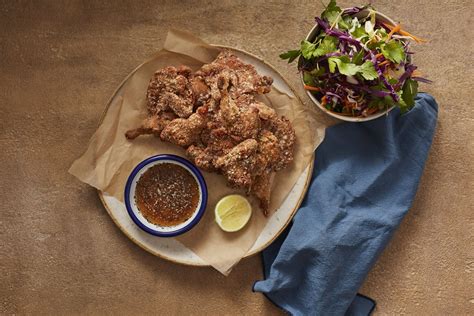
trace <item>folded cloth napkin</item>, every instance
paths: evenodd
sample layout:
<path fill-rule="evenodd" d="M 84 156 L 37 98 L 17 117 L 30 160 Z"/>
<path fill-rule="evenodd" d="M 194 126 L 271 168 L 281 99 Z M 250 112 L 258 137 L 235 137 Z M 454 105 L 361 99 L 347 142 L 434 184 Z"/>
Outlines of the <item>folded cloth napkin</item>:
<path fill-rule="evenodd" d="M 278 306 L 294 315 L 367 315 L 373 307 L 363 296 L 355 296 L 369 270 L 385 247 L 413 201 L 433 137 L 437 118 L 437 103 L 430 95 L 422 93 L 417 95 L 415 107 L 408 113 L 401 115 L 398 109 L 392 110 L 390 114 L 373 121 L 361 123 L 344 123 L 328 128 L 323 142 L 316 151 L 313 177 L 304 201 L 294 218 L 292 226 L 273 244 L 263 252 L 265 280 L 255 282 L 254 291 L 263 293 Z"/>

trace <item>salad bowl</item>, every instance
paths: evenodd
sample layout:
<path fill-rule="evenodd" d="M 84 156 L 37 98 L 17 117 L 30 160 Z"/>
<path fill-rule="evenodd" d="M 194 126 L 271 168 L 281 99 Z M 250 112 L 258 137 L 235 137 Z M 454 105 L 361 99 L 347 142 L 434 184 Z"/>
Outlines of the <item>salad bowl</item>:
<path fill-rule="evenodd" d="M 361 122 L 373 120 L 387 114 L 396 107 L 393 105 L 384 110 L 365 117 L 361 116 L 355 117 L 339 114 L 324 107 L 315 95 L 309 90 L 305 90 L 307 95 L 314 104 L 320 109 L 327 114 L 331 116 L 340 120 L 352 122 Z M 309 32 L 305 39 L 308 41 L 313 42 L 322 29 L 316 23 Z M 375 14 L 377 20 L 382 22 L 391 24 L 392 26 L 397 24 L 389 17 L 384 14 L 377 11 Z M 355 17 L 360 18 L 367 16 L 369 13 L 369 9 L 364 9 L 354 15 Z M 304 85 L 303 73 L 302 71 L 301 76 L 301 80 Z M 346 8 L 344 11 L 351 10 Z M 411 56 L 409 56 L 409 57 L 411 61 Z"/>
<path fill-rule="evenodd" d="M 431 83 L 429 79 L 423 78 L 412 61 L 413 52 L 410 48 L 411 41 L 421 43 L 427 41 L 409 33 L 387 16 L 375 10 L 371 4 L 365 6 L 342 9 L 336 4 L 336 0 L 330 0 L 322 14 L 315 18 L 315 25 L 301 42 L 299 49 L 291 50 L 280 54 L 280 58 L 288 60 L 288 64 L 298 59 L 298 69 L 301 73 L 302 84 L 312 102 L 325 113 L 341 120 L 355 122 L 369 121 L 382 116 L 397 106 L 403 114 L 413 108 L 418 88 L 418 82 Z"/>

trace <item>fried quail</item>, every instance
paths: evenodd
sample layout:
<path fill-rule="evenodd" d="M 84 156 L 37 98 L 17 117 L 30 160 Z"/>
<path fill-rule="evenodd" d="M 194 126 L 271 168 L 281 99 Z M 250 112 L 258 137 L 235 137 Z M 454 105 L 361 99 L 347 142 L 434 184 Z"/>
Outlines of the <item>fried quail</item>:
<path fill-rule="evenodd" d="M 247 189 L 249 192 L 251 186 L 254 173 L 256 158 L 256 154 L 258 147 L 258 142 L 254 139 L 246 139 L 231 149 L 226 155 L 219 157 L 216 161 L 215 166 L 223 172 L 227 179 L 230 185 L 234 187 Z"/>
<path fill-rule="evenodd" d="M 187 67 L 166 67 L 155 72 L 148 87 L 147 96 L 147 117 L 141 126 L 126 133 L 126 138 L 133 139 L 142 134 L 152 134 L 164 140 L 185 148 L 188 156 L 198 167 L 206 171 L 224 174 L 230 186 L 243 189 L 257 198 L 265 215 L 268 213 L 272 185 L 275 172 L 284 168 L 293 161 L 293 152 L 296 136 L 289 120 L 278 115 L 274 109 L 256 99 L 256 95 L 270 92 L 273 78 L 259 75 L 253 66 L 245 63 L 227 50 L 223 50 L 212 63 L 206 64 L 194 73 Z"/>
<path fill-rule="evenodd" d="M 165 126 L 160 135 L 161 139 L 177 145 L 183 147 L 187 147 L 195 143 L 199 138 L 202 130 L 206 124 L 205 117 L 197 113 L 193 113 L 188 119 L 180 118 L 174 119 Z"/>

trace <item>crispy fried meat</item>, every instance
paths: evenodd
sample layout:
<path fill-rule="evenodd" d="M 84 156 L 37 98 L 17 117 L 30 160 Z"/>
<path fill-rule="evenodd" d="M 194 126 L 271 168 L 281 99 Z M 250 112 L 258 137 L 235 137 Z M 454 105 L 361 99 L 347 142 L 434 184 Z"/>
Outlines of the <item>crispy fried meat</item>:
<path fill-rule="evenodd" d="M 147 117 L 139 127 L 126 133 L 126 138 L 133 139 L 142 134 L 152 134 L 164 140 L 185 148 L 188 156 L 198 167 L 206 171 L 222 173 L 227 179 L 229 185 L 245 190 L 259 199 L 260 205 L 266 216 L 270 203 L 271 189 L 275 172 L 284 168 L 293 160 L 295 133 L 289 121 L 283 117 L 279 117 L 275 110 L 258 100 L 254 96 L 270 92 L 273 78 L 259 75 L 253 66 L 243 62 L 225 49 L 212 63 L 203 65 L 201 69 L 193 74 L 190 68 L 184 66 L 178 67 L 166 67 L 155 72 L 150 82 L 147 93 Z"/>

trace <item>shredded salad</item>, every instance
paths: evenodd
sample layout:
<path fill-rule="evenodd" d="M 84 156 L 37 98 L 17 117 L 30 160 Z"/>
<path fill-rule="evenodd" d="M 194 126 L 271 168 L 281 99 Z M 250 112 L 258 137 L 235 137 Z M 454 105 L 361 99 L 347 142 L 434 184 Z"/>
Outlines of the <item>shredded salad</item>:
<path fill-rule="evenodd" d="M 377 18 L 376 11 L 369 5 L 362 7 L 356 7 L 343 10 L 337 5 L 335 0 L 331 0 L 320 17 L 316 17 L 316 21 L 319 31 L 313 41 L 303 40 L 299 50 L 291 50 L 279 56 L 283 59 L 288 59 L 289 64 L 299 57 L 298 69 L 303 72 L 304 89 L 311 91 L 325 108 L 339 114 L 357 117 L 366 117 L 394 106 L 398 106 L 403 113 L 414 107 L 414 100 L 418 87 L 418 82 L 432 82 L 421 77 L 415 65 L 411 63 L 412 52 L 409 47 L 410 41 L 421 42 L 425 41 L 403 30 L 400 25 L 392 25 Z"/>

